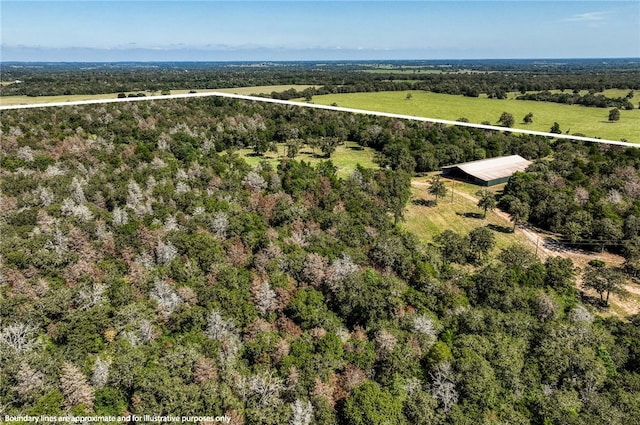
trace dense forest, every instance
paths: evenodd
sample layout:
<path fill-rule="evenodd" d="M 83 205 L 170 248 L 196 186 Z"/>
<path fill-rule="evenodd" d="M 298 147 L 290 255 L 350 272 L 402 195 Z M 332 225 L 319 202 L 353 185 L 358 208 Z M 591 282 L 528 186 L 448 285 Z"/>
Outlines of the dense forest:
<path fill-rule="evenodd" d="M 640 273 L 640 149 L 635 148 L 625 149 L 610 148 L 604 149 L 595 145 L 580 147 L 573 143 L 556 143 L 553 159 L 539 161 L 523 173 L 518 173 L 511 178 L 504 191 L 502 205 L 507 211 L 513 201 L 521 201 L 526 205 L 528 220 L 534 225 L 564 235 L 565 243 L 592 249 L 608 248 L 625 255 L 627 271 L 636 276 Z"/>
<path fill-rule="evenodd" d="M 639 68 L 637 61 L 623 59 L 603 61 L 586 60 L 569 60 L 564 63 L 540 60 L 432 61 L 376 62 L 335 62 L 323 63 L 301 62 L 263 63 L 193 63 L 117 64 L 36 64 L 2 63 L 1 81 L 7 83 L 0 86 L 0 96 L 25 95 L 30 96 L 140 92 L 159 92 L 164 90 L 185 89 L 192 90 L 237 87 L 301 84 L 314 86 L 302 92 L 291 91 L 273 96 L 281 98 L 305 97 L 322 94 L 359 92 L 420 90 L 477 97 L 481 92 L 493 98 L 504 98 L 508 92 L 538 92 L 548 90 L 587 90 L 598 93 L 611 88 L 640 90 L 640 81 L 637 77 Z M 571 102 L 591 106 L 605 107 L 612 106 L 627 107 L 632 104 L 626 100 L 619 106 L 612 99 L 604 102 L 587 97 L 585 102 Z M 533 96 L 531 100 L 548 100 Z"/>
<path fill-rule="evenodd" d="M 516 152 L 537 162 L 507 185 L 504 202 L 527 202 L 532 222 L 562 232 L 568 225 L 564 212 L 617 227 L 619 238 L 638 237 L 638 192 L 640 157 L 637 149 L 575 144 L 540 138 L 218 98 L 200 98 L 0 112 L 0 414 L 229 415 L 232 424 L 596 424 L 632 424 L 640 415 L 640 317 L 602 319 L 580 300 L 576 287 L 577 270 L 569 259 L 551 258 L 542 263 L 522 246 L 512 246 L 496 252 L 491 232 L 482 227 L 465 236 L 448 231 L 427 245 L 397 226 L 408 198 L 410 175 L 457 162 Z M 332 147 L 346 138 L 378 150 L 379 169 L 355 168 L 347 178 L 339 178 L 331 161 Z M 266 161 L 252 168 L 234 152 L 248 146 L 258 155 L 284 144 L 292 156 L 275 167 Z M 296 148 L 303 144 L 319 149 L 328 159 L 315 167 L 295 160 Z M 586 225 L 576 230 L 578 237 L 598 238 Z"/>

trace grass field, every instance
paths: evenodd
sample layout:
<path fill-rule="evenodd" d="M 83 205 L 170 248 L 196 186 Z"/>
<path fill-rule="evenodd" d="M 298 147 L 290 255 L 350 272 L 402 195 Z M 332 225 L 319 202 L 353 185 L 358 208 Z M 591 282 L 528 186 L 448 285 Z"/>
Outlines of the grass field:
<path fill-rule="evenodd" d="M 87 95 L 72 95 L 50 96 L 40 96 L 36 97 L 26 96 L 0 96 L 0 106 L 42 103 L 82 101 L 83 100 L 110 99 L 117 98 L 118 93 L 107 93 L 109 94 Z M 313 86 L 307 85 L 276 85 L 272 86 L 260 86 L 231 88 L 194 90 L 198 93 L 215 92 L 213 91 L 246 95 L 276 92 L 281 92 L 293 88 L 300 91 Z M 181 90 L 172 90 L 170 94 L 185 94 L 191 92 L 190 88 Z M 160 95 L 160 92 L 146 92 L 147 96 L 156 95 Z M 133 93 L 138 92 L 126 92 L 126 94 Z"/>
<path fill-rule="evenodd" d="M 370 148 L 363 148 L 354 142 L 346 142 L 342 145 L 338 146 L 336 150 L 332 155 L 330 159 L 337 168 L 337 173 L 339 177 L 345 178 L 355 170 L 358 164 L 366 168 L 377 168 L 377 164 L 373 163 L 374 151 Z M 262 157 L 254 155 L 252 149 L 243 149 L 235 151 L 241 156 L 253 167 L 263 160 L 267 160 L 276 166 L 280 160 L 286 158 L 286 149 L 284 144 L 278 144 L 278 152 L 267 152 Z M 312 164 L 327 160 L 327 158 L 322 157 L 319 151 L 314 152 L 310 147 L 304 147 L 295 158 L 295 160 L 308 162 Z"/>
<path fill-rule="evenodd" d="M 608 108 L 595 108 L 546 102 L 489 99 L 481 97 L 477 98 L 417 91 L 412 91 L 412 100 L 406 100 L 407 92 L 396 92 L 354 93 L 313 96 L 313 103 L 328 105 L 335 103 L 341 107 L 345 107 L 434 118 L 454 120 L 465 116 L 470 122 L 479 123 L 486 121 L 495 124 L 503 111 L 513 114 L 516 122 L 514 127 L 548 132 L 554 122 L 558 122 L 563 133 L 568 131 L 572 134 L 581 133 L 587 136 L 615 140 L 625 139 L 632 142 L 640 143 L 640 109 L 620 111 L 621 119 L 617 122 L 612 123 L 608 121 Z M 522 123 L 522 119 L 529 112 L 533 112 L 533 123 L 528 125 Z"/>
<path fill-rule="evenodd" d="M 518 234 L 511 233 L 512 224 L 508 221 L 494 213 L 488 212 L 486 219 L 482 217 L 482 210 L 476 206 L 476 203 L 456 193 L 451 197 L 451 184 L 447 182 L 448 193 L 446 197 L 439 199 L 437 206 L 425 206 L 422 201 L 431 201 L 435 198 L 427 193 L 429 177 L 413 178 L 412 195 L 405 212 L 405 221 L 400 225 L 426 242 L 431 242 L 435 236 L 446 230 L 452 230 L 463 235 L 478 227 L 488 227 L 493 230 L 496 240 L 496 248 L 501 249 L 513 244 L 520 243 L 530 248 L 535 249 L 529 240 Z M 474 194 L 480 187 L 455 181 L 455 191 Z M 495 191 L 499 188 L 490 188 Z"/>

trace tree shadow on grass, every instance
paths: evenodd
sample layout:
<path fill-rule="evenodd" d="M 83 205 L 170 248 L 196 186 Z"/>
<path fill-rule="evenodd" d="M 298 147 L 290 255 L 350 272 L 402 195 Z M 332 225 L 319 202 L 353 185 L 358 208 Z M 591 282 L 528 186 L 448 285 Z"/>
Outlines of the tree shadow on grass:
<path fill-rule="evenodd" d="M 483 216 L 483 214 L 474 212 L 466 212 L 462 213 L 460 212 L 456 212 L 456 215 L 465 217 L 466 218 L 481 219 L 485 218 Z"/>
<path fill-rule="evenodd" d="M 325 160 L 330 159 L 330 156 L 326 156 L 325 154 L 321 153 L 315 153 L 311 155 L 311 156 L 316 159 L 323 159 Z"/>
<path fill-rule="evenodd" d="M 411 201 L 413 205 L 423 206 L 428 207 L 434 207 L 437 205 L 435 201 L 435 200 L 418 199 L 414 199 Z"/>
<path fill-rule="evenodd" d="M 580 291 L 580 296 L 581 300 L 583 303 L 591 305 L 599 310 L 601 310 L 605 311 L 609 309 L 609 306 L 604 304 L 600 299 L 599 296 L 595 296 L 589 295 L 582 291 Z"/>
<path fill-rule="evenodd" d="M 513 229 L 512 227 L 502 226 L 490 223 L 486 227 L 494 231 L 502 233 L 513 233 Z"/>
<path fill-rule="evenodd" d="M 363 151 L 365 148 L 361 146 L 348 146 L 347 149 L 359 151 Z"/>

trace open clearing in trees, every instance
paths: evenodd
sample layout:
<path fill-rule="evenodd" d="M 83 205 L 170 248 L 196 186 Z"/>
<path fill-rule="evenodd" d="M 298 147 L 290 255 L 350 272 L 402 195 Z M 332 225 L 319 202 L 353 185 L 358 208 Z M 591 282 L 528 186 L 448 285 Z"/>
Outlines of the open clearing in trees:
<path fill-rule="evenodd" d="M 343 178 L 348 177 L 356 168 L 358 164 L 366 168 L 377 168 L 377 165 L 373 162 L 374 154 L 374 150 L 370 148 L 363 148 L 355 142 L 347 142 L 338 146 L 330 158 L 324 158 L 318 148 L 314 150 L 310 147 L 304 145 L 294 159 L 298 161 L 304 161 L 314 165 L 321 161 L 325 161 L 329 159 L 337 168 L 337 175 Z M 284 143 L 277 143 L 277 152 L 268 151 L 262 156 L 255 155 L 252 149 L 248 148 L 238 150 L 237 153 L 242 156 L 245 161 L 253 167 L 264 160 L 270 162 L 276 167 L 280 160 L 286 158 L 286 147 Z"/>
<path fill-rule="evenodd" d="M 632 142 L 640 143 L 640 109 L 620 110 L 620 120 L 616 122 L 608 122 L 608 115 L 610 108 L 585 107 L 577 105 L 567 105 L 548 102 L 491 99 L 480 97 L 476 98 L 419 91 L 398 91 L 392 92 L 352 93 L 313 96 L 312 102 L 317 104 L 330 105 L 336 103 L 339 107 L 344 107 L 452 120 L 463 117 L 474 123 L 488 122 L 495 125 L 502 112 L 510 112 L 515 118 L 514 128 L 518 128 L 548 132 L 554 122 L 558 122 L 562 133 L 568 132 L 572 134 L 580 133 L 586 136 L 614 140 L 626 140 Z M 521 121 L 528 112 L 533 112 L 533 122 L 527 125 Z M 412 93 L 412 98 L 407 100 L 407 93 Z"/>

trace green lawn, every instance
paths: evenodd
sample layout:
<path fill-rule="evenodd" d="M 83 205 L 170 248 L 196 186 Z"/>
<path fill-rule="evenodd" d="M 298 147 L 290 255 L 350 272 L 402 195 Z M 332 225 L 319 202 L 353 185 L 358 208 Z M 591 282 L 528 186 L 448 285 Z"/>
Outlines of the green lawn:
<path fill-rule="evenodd" d="M 373 162 L 374 152 L 371 148 L 363 148 L 354 142 L 346 142 L 342 145 L 338 146 L 336 150 L 332 155 L 330 159 L 337 168 L 337 172 L 338 176 L 345 178 L 355 170 L 358 164 L 366 168 L 377 168 L 378 166 Z M 254 155 L 252 149 L 242 149 L 237 151 L 251 166 L 255 166 L 260 162 L 265 159 L 275 165 L 282 159 L 286 158 L 286 149 L 284 144 L 278 144 L 278 152 L 268 152 L 261 156 Z M 309 162 L 313 165 L 328 158 L 324 158 L 319 150 L 314 152 L 311 148 L 305 146 L 300 151 L 295 160 Z"/>
<path fill-rule="evenodd" d="M 512 113 L 516 121 L 514 127 L 548 132 L 554 122 L 558 122 L 563 133 L 568 131 L 572 134 L 581 133 L 587 136 L 615 140 L 625 139 L 632 142 L 640 142 L 640 108 L 628 111 L 622 109 L 620 121 L 612 123 L 608 121 L 609 108 L 596 108 L 573 105 L 566 105 L 547 102 L 488 99 L 481 97 L 477 98 L 418 91 L 412 91 L 412 100 L 406 100 L 407 91 L 392 92 L 354 93 L 313 96 L 313 103 L 328 105 L 335 103 L 339 106 L 352 108 L 453 120 L 463 117 L 474 123 L 489 122 L 495 125 L 502 112 Z M 522 119 L 529 112 L 533 112 L 533 123 L 528 125 L 522 123 Z"/>

